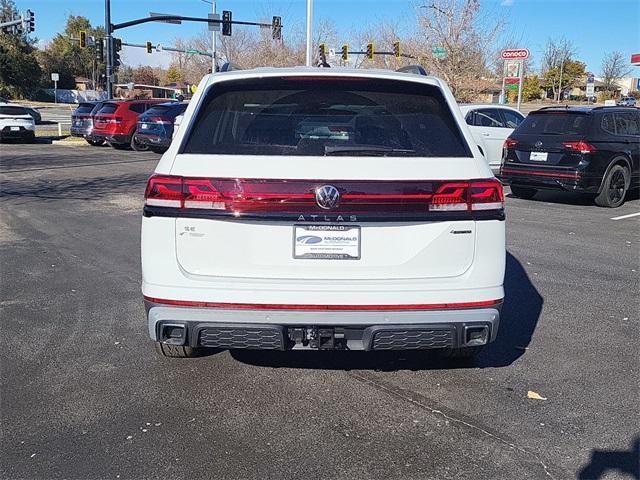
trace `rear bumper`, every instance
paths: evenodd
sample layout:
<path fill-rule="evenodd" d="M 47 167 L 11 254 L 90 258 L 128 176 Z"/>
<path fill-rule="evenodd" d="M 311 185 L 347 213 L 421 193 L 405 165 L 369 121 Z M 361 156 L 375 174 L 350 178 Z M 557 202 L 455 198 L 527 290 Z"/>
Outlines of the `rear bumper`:
<path fill-rule="evenodd" d="M 511 185 L 550 190 L 560 190 L 585 193 L 597 193 L 602 177 L 597 175 L 591 175 L 585 172 L 573 169 L 551 169 L 547 168 L 543 169 L 533 167 L 527 168 L 503 167 L 498 177 L 502 182 Z"/>
<path fill-rule="evenodd" d="M 122 134 L 108 134 L 104 135 L 97 135 L 100 137 L 104 139 L 108 142 L 110 143 L 127 144 L 131 142 L 131 136 Z"/>
<path fill-rule="evenodd" d="M 171 137 L 168 138 L 163 136 L 152 134 L 144 134 L 136 133 L 135 136 L 136 141 L 144 145 L 153 147 L 157 147 L 168 148 L 171 143 Z"/>
<path fill-rule="evenodd" d="M 179 307 L 167 306 L 146 302 L 149 334 L 153 340 L 178 345 L 235 349 L 272 349 L 279 350 L 302 349 L 399 350 L 450 348 L 482 345 L 495 340 L 499 324 L 501 304 L 488 308 L 449 310 L 384 310 L 377 311 L 341 310 L 334 311 L 308 310 L 249 310 Z"/>
<path fill-rule="evenodd" d="M 15 131 L 10 129 L 10 127 L 6 127 L 0 130 L 0 139 L 35 139 L 35 130 L 31 129 L 20 126 L 19 130 Z"/>

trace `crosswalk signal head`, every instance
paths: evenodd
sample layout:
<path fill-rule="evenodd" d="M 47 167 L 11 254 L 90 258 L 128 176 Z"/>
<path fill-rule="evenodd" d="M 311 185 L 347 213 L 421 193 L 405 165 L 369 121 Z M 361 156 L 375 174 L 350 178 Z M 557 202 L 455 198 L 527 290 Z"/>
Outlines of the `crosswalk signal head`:
<path fill-rule="evenodd" d="M 280 40 L 282 37 L 281 31 L 282 29 L 282 24 L 281 17 L 279 16 L 273 16 L 272 21 L 272 38 L 275 40 Z"/>
<path fill-rule="evenodd" d="M 27 9 L 26 14 L 26 19 L 27 23 L 26 30 L 27 34 L 35 31 L 35 16 L 33 11 Z"/>
<path fill-rule="evenodd" d="M 232 11 L 228 11 L 224 10 L 222 14 L 222 35 L 225 36 L 231 36 L 232 34 Z"/>
<path fill-rule="evenodd" d="M 366 51 L 366 55 L 369 60 L 372 60 L 374 56 L 374 50 L 373 43 L 371 42 L 367 44 Z"/>
<path fill-rule="evenodd" d="M 86 48 L 87 44 L 87 38 L 86 31 L 80 31 L 80 47 L 82 48 Z"/>
<path fill-rule="evenodd" d="M 343 61 L 348 61 L 348 44 L 344 44 L 341 48 L 341 57 Z"/>
<path fill-rule="evenodd" d="M 398 58 L 400 57 L 400 43 L 399 41 L 395 41 L 393 44 L 393 52 L 395 57 Z"/>
<path fill-rule="evenodd" d="M 153 42 L 147 41 L 146 44 L 146 52 L 149 54 L 151 54 L 153 50 L 152 43 Z"/>

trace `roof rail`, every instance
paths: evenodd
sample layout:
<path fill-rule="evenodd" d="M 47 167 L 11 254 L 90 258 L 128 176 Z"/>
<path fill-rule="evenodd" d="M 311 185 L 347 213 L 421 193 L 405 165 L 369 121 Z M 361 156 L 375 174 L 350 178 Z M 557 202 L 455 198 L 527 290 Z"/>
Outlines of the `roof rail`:
<path fill-rule="evenodd" d="M 415 74 L 417 75 L 428 76 L 429 74 L 423 66 L 419 65 L 410 65 L 408 66 L 402 67 L 396 70 L 396 72 L 407 73 Z"/>
<path fill-rule="evenodd" d="M 230 71 L 243 70 L 241 67 L 236 64 L 230 62 L 226 62 L 219 68 L 218 72 L 226 72 Z"/>

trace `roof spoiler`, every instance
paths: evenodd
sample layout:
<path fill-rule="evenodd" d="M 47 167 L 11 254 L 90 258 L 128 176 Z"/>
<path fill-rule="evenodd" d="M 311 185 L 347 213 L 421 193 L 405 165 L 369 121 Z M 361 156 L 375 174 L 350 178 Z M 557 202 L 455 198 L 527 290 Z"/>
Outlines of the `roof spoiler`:
<path fill-rule="evenodd" d="M 230 71 L 243 70 L 241 67 L 236 64 L 229 62 L 225 62 L 218 70 L 218 72 L 226 72 Z"/>
<path fill-rule="evenodd" d="M 423 66 L 419 65 L 408 65 L 410 66 L 405 66 L 400 68 L 396 70 L 396 72 L 407 73 L 425 76 L 429 75 L 425 68 Z"/>

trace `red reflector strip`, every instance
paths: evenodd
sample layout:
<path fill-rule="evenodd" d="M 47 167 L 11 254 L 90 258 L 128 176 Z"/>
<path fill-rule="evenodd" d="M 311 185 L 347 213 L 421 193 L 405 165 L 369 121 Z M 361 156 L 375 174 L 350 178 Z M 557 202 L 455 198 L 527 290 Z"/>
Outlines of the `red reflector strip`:
<path fill-rule="evenodd" d="M 502 167 L 502 173 L 520 174 L 525 175 L 541 176 L 561 178 L 567 178 L 576 179 L 580 177 L 579 172 L 568 173 L 548 172 L 535 170 L 515 169 Z"/>
<path fill-rule="evenodd" d="M 328 310 L 345 311 L 361 310 L 374 311 L 381 310 L 385 311 L 402 310 L 430 310 L 451 309 L 468 308 L 489 307 L 498 305 L 502 303 L 504 299 L 468 302 L 423 304 L 367 305 L 325 305 L 303 304 L 272 304 L 238 303 L 206 302 L 198 301 L 174 300 L 162 299 L 144 296 L 144 300 L 154 303 L 165 305 L 206 308 L 233 309 L 258 310 Z"/>

